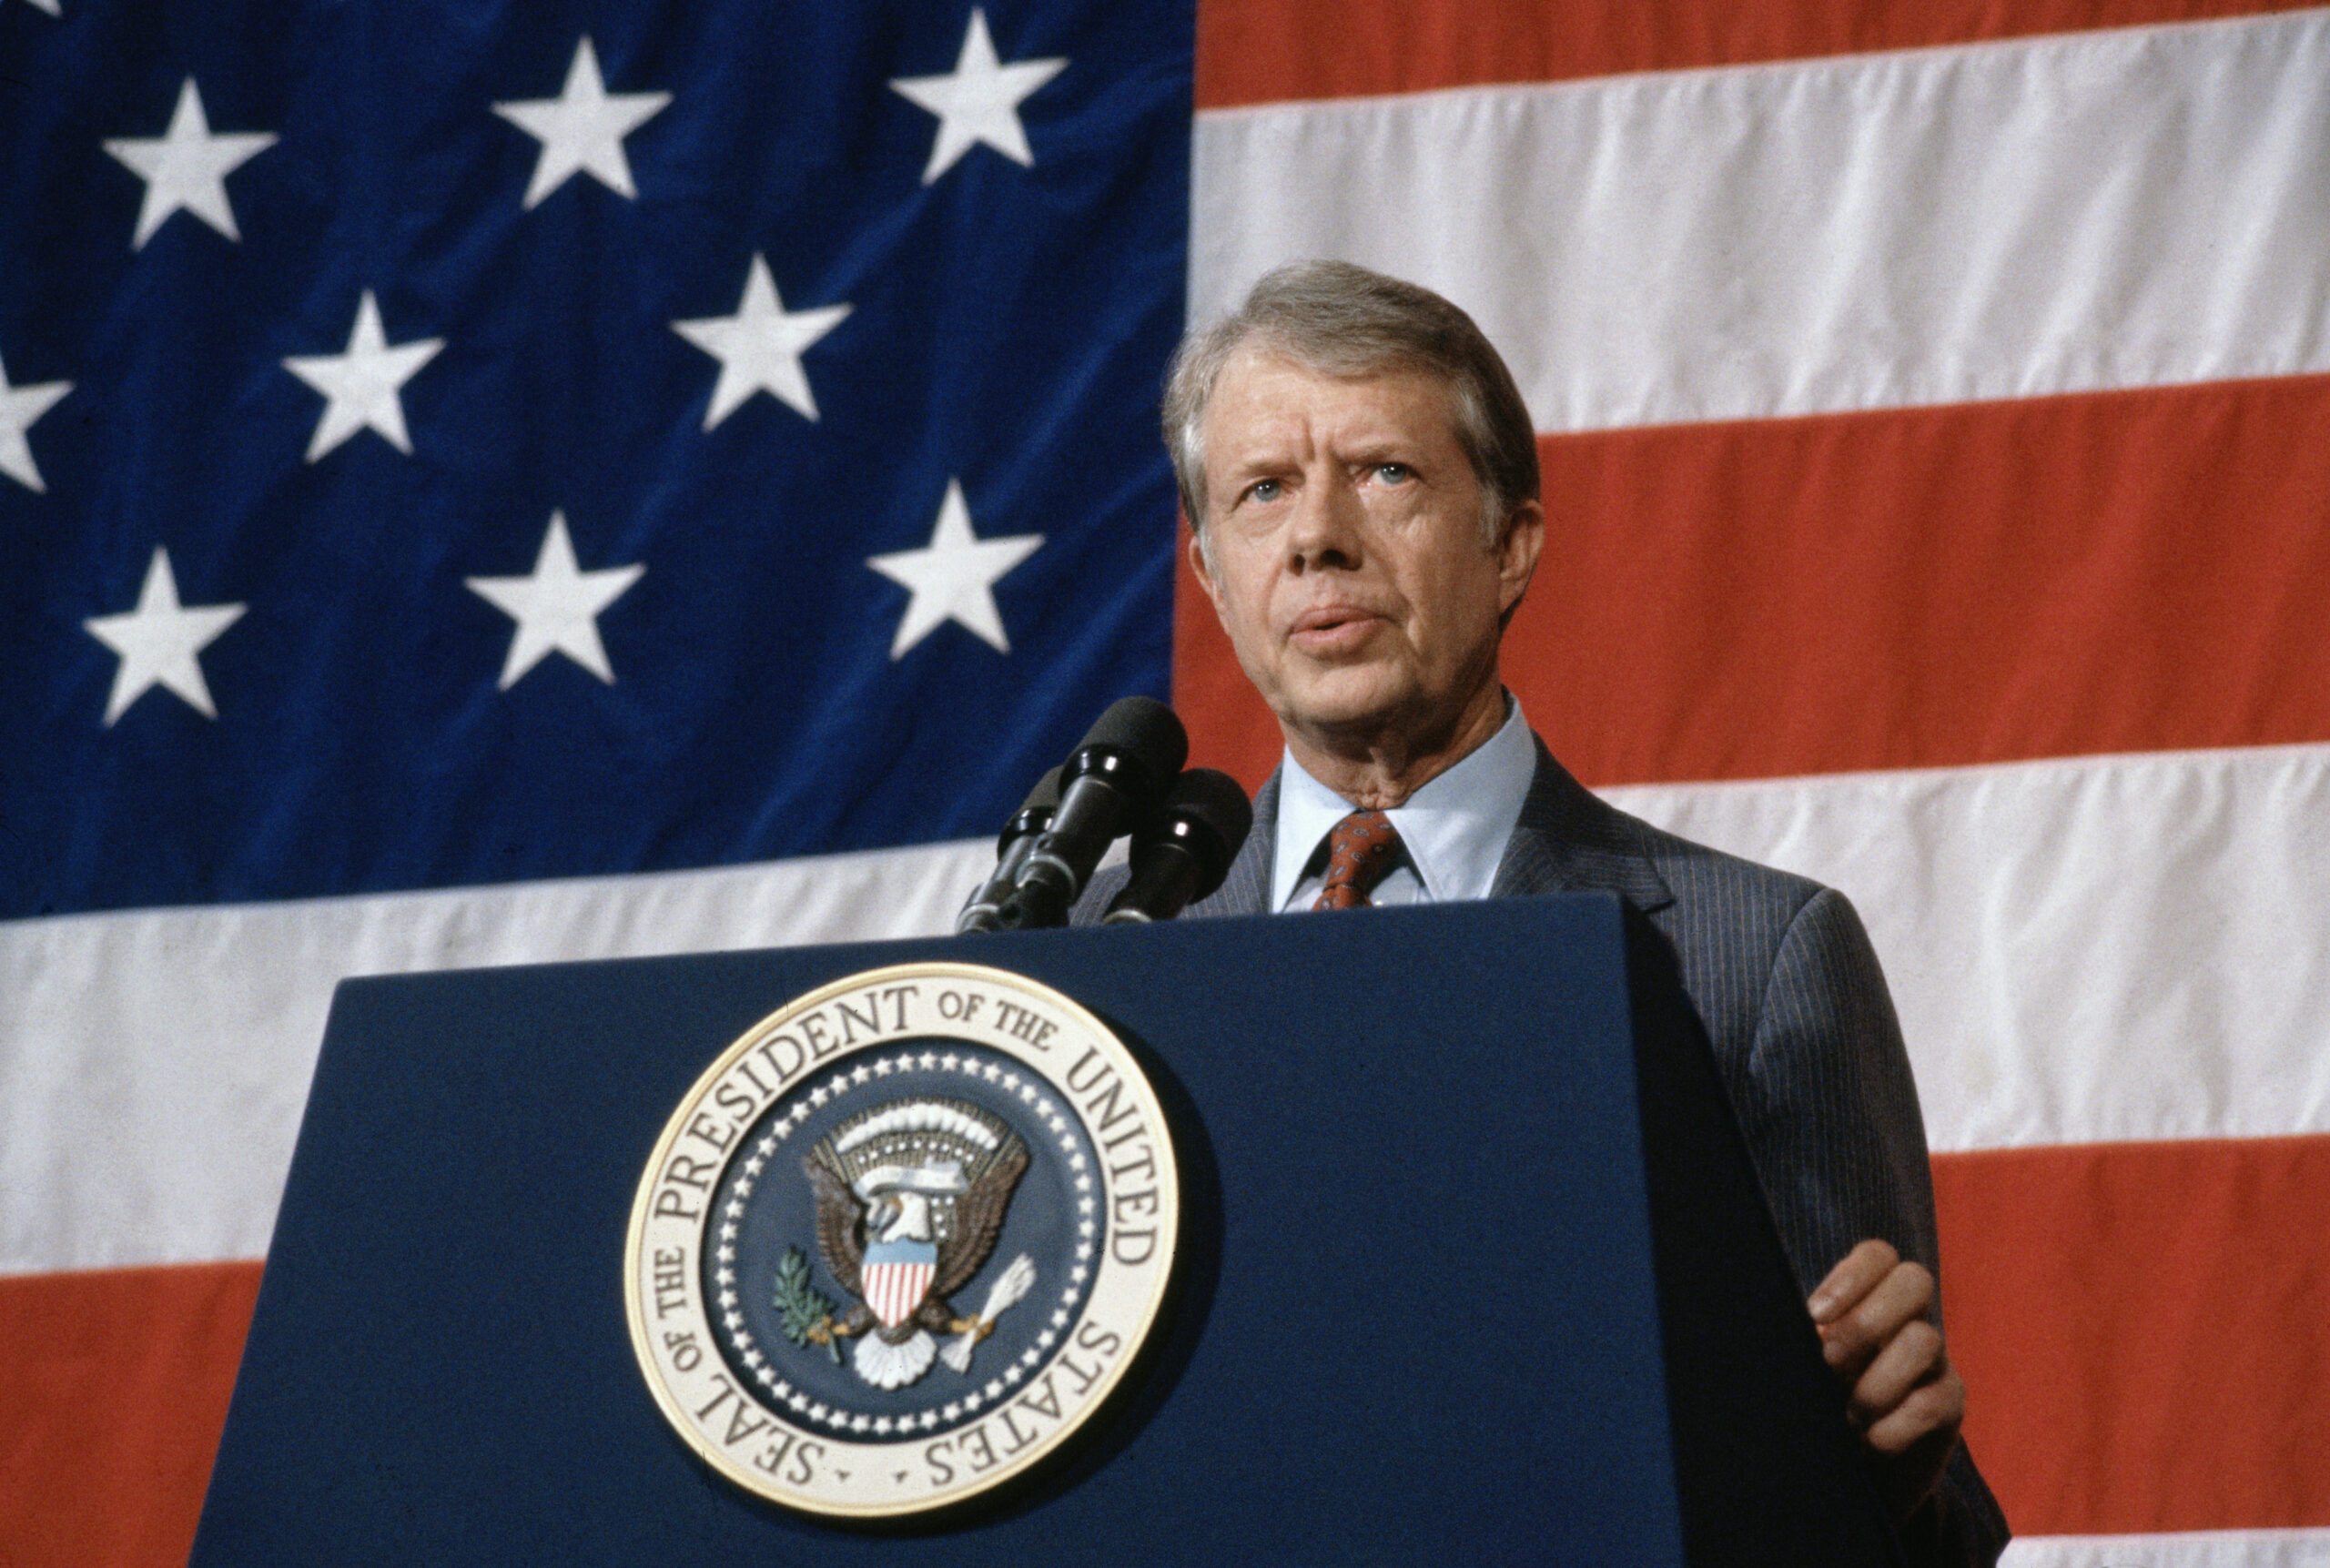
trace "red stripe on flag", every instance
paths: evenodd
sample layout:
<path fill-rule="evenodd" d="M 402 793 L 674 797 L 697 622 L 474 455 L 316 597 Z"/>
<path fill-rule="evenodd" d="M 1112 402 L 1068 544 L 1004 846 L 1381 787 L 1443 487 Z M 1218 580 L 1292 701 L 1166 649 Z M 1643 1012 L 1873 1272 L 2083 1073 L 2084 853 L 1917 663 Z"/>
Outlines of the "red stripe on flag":
<path fill-rule="evenodd" d="M 2309 1242 L 2330 1212 L 2330 1137 L 2015 1149 L 1941 1156 L 1934 1160 L 1951 1351 L 1971 1389 L 1968 1437 L 2021 1534 L 2082 1534 L 2330 1525 L 2330 1407 L 2319 1396 L 2330 1374 L 2330 1266 Z M 0 1516 L 24 1561 L 177 1565 L 188 1552 L 261 1272 L 254 1262 L 0 1279 L 0 1381 L 14 1411 L 0 1460 Z"/>
<path fill-rule="evenodd" d="M 1935 1159 L 1950 1346 L 1970 1388 L 1968 1439 L 2019 1534 L 2116 1533 L 2330 1526 L 2330 1265 L 2319 1242 L 2330 1207 L 2330 1136 L 2296 1138 L 2082 1146 L 1949 1155 Z"/>
<path fill-rule="evenodd" d="M 11 1563 L 106 1563 L 120 1568 L 179 1568 L 188 1556 L 260 1279 L 257 1261 L 0 1278 L 0 1389 L 5 1390 L 10 1419 L 0 1424 L 0 1513 L 7 1536 L 0 1559 Z"/>
<path fill-rule="evenodd" d="M 1197 39 L 1196 102 L 1200 109 L 1796 59 L 2153 24 L 2193 21 L 2305 8 L 2305 0 L 2021 0 L 2010 8 L 1990 0 L 1950 0 L 1872 5 L 1862 0 L 1756 0 L 1685 8 L 1620 0 L 1547 5 L 1543 0 L 1474 0 L 1468 5 L 1419 7 L 1410 0 L 1201 0 Z"/>
<path fill-rule="evenodd" d="M 2330 663 L 2322 659 L 2324 588 L 2330 568 L 2330 376 L 1794 419 L 1601 431 L 1540 439 L 1550 531 L 1545 560 L 1505 645 L 1505 677 L 1558 756 L 1589 784 L 1759 777 L 2128 752 L 2311 742 L 2330 738 Z M 1280 750 L 1275 726 L 1246 685 L 1185 564 L 1176 629 L 1176 693 L 1200 759 L 1258 784 Z"/>

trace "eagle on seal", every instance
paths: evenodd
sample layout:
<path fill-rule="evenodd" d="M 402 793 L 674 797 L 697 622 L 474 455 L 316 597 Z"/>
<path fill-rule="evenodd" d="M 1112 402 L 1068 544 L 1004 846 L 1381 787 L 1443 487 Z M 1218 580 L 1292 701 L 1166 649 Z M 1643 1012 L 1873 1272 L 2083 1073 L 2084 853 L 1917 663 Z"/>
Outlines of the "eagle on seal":
<path fill-rule="evenodd" d="M 976 1318 L 958 1314 L 948 1300 L 974 1279 L 994 1249 L 1013 1192 L 1030 1158 L 1025 1143 L 993 1114 L 973 1104 L 953 1099 L 917 1098 L 879 1106 L 844 1123 L 815 1145 L 801 1163 L 816 1198 L 817 1246 L 830 1273 L 856 1303 L 837 1319 L 828 1316 L 807 1334 L 825 1345 L 853 1338 L 852 1363 L 865 1381 L 885 1390 L 906 1386 L 923 1377 L 938 1353 L 933 1334 L 961 1336 L 945 1353 L 950 1367 L 967 1371 L 972 1347 L 992 1331 L 995 1318 L 1034 1282 L 1031 1260 L 1017 1259 Z"/>

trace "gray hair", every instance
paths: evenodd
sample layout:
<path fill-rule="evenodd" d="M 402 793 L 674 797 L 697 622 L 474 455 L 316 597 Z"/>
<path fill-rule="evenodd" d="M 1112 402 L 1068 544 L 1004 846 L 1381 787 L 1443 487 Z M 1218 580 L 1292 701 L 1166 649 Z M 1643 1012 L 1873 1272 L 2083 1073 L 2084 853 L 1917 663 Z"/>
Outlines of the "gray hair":
<path fill-rule="evenodd" d="M 1540 476 L 1534 425 L 1509 369 L 1468 314 L 1437 293 L 1346 262 L 1319 259 L 1282 265 L 1258 281 L 1238 311 L 1184 339 L 1170 370 L 1161 420 L 1182 508 L 1205 548 L 1204 413 L 1219 377 L 1233 354 L 1249 344 L 1330 376 L 1358 378 L 1413 370 L 1437 378 L 1447 387 L 1454 431 L 1484 494 L 1481 530 L 1487 547 L 1502 544 L 1516 507 L 1539 497 Z"/>

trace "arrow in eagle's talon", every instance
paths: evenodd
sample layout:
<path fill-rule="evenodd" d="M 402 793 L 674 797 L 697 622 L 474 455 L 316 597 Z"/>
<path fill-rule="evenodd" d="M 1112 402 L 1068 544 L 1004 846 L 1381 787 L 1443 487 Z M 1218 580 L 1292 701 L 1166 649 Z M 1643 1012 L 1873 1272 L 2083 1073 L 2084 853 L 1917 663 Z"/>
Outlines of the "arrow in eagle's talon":
<path fill-rule="evenodd" d="M 957 1372 L 967 1374 L 975 1345 L 992 1333 L 999 1315 L 1023 1298 L 1035 1282 L 1036 1271 L 1030 1256 L 1022 1252 L 991 1287 L 981 1312 L 970 1322 L 962 1334 L 941 1351 L 943 1361 Z"/>

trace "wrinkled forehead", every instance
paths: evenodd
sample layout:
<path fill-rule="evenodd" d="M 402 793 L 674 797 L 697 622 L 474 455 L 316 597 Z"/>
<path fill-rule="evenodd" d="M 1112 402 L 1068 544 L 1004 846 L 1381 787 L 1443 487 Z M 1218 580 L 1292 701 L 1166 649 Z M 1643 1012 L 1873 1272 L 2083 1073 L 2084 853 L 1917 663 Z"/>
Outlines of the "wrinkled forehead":
<path fill-rule="evenodd" d="M 1230 354 L 1213 384 L 1201 421 L 1206 469 L 1249 460 L 1259 449 L 1336 436 L 1355 439 L 1393 439 L 1430 444 L 1460 445 L 1452 384 L 1434 369 L 1394 359 L 1324 364 L 1267 339 L 1249 339 Z"/>

